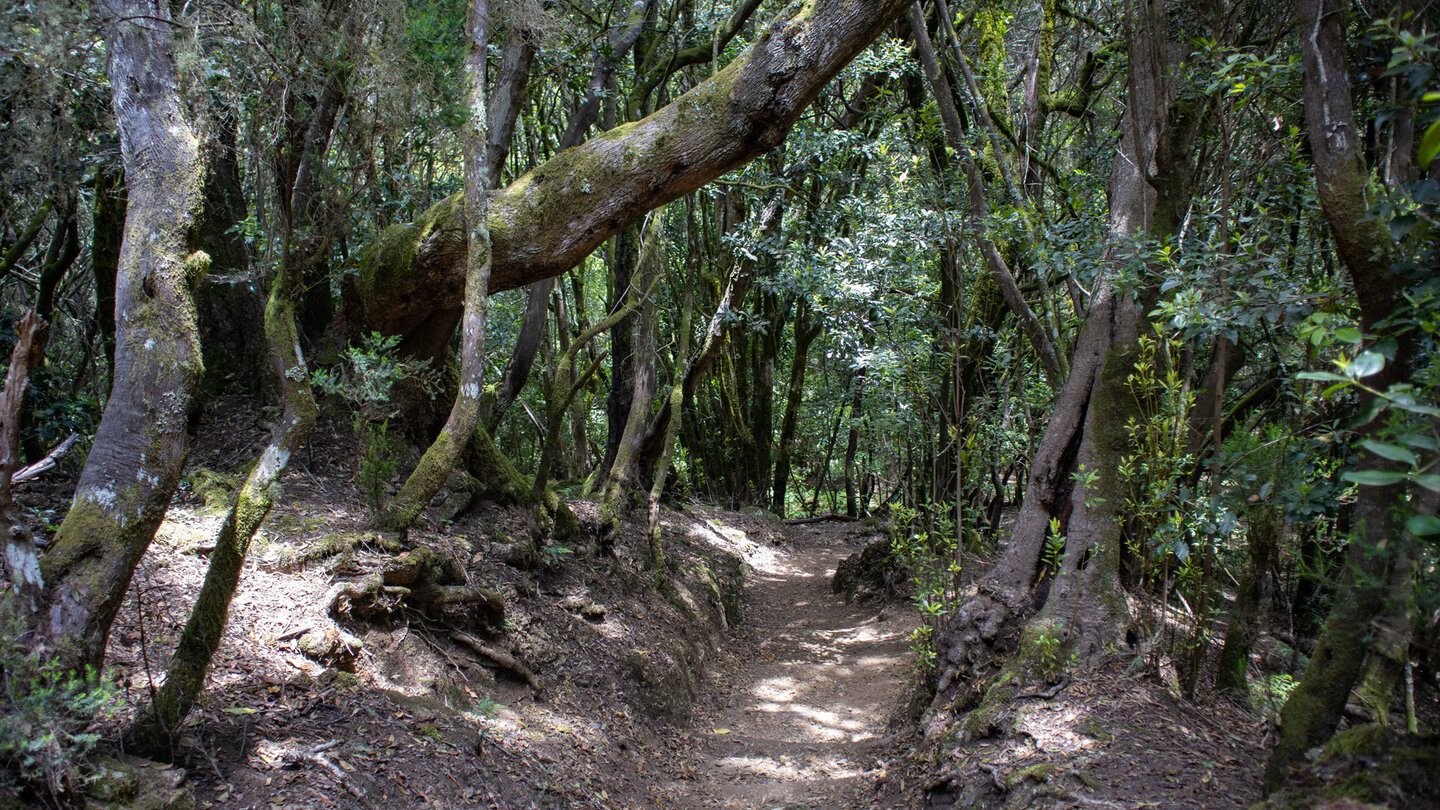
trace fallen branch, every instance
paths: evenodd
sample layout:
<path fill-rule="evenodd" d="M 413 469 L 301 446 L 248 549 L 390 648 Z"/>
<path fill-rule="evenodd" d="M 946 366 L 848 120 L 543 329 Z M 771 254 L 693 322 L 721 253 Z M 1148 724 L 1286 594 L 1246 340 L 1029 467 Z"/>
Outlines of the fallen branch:
<path fill-rule="evenodd" d="M 43 458 L 15 473 L 11 478 L 11 484 L 18 484 L 33 480 L 56 466 L 59 459 L 65 455 L 79 440 L 79 435 L 73 433 L 53 449 Z"/>
<path fill-rule="evenodd" d="M 830 521 L 841 522 L 858 522 L 861 518 L 835 513 L 828 513 L 828 514 L 815 517 L 791 519 L 784 520 L 783 523 L 787 525 L 796 525 L 811 524 Z"/>
<path fill-rule="evenodd" d="M 536 675 L 525 665 L 513 656 L 508 653 L 490 646 L 470 635 L 459 631 L 451 631 L 450 638 L 454 641 L 468 648 L 485 658 L 514 673 L 520 677 L 538 694 L 543 692 L 542 686 Z"/>

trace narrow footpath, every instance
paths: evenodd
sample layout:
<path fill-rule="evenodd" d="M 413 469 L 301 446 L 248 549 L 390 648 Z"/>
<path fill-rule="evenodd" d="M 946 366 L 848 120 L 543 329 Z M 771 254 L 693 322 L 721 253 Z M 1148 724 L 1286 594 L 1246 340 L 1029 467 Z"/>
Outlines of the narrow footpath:
<path fill-rule="evenodd" d="M 757 562 L 747 588 L 744 624 L 723 667 L 712 680 L 687 737 L 694 748 L 677 770 L 684 775 L 663 787 L 665 805 L 680 808 L 869 808 L 872 781 L 884 771 L 888 728 L 914 681 L 908 637 L 916 622 L 914 611 L 903 603 L 848 604 L 831 590 L 831 578 L 838 562 L 876 537 L 858 524 L 824 523 L 789 527 L 785 543 Z"/>

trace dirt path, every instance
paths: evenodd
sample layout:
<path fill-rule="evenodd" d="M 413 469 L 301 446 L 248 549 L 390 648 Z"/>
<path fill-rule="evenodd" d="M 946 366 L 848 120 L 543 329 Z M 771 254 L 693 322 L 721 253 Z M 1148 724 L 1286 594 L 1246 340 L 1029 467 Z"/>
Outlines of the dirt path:
<path fill-rule="evenodd" d="M 747 622 L 727 667 L 717 676 L 688 736 L 695 748 L 682 769 L 686 776 L 667 785 L 667 805 L 682 808 L 750 808 L 867 807 L 872 778 L 881 772 L 887 727 L 913 678 L 908 635 L 914 624 L 912 612 L 901 605 L 847 604 L 829 589 L 836 563 L 873 538 L 846 525 L 793 528 L 787 545 L 758 561 L 747 591 Z"/>

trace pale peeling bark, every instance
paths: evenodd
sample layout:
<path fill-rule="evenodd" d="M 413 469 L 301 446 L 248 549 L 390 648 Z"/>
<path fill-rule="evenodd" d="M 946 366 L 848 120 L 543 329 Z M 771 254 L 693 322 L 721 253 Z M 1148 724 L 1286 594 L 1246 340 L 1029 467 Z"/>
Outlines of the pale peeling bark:
<path fill-rule="evenodd" d="M 17 339 L 11 356 L 3 391 L 0 395 L 0 532 L 4 533 L 4 553 L 3 566 L 23 610 L 33 609 L 39 592 L 44 586 L 39 564 L 39 551 L 33 534 L 25 520 L 16 509 L 13 499 L 12 478 L 19 468 L 20 456 L 20 421 L 30 373 L 43 358 L 49 330 L 48 323 L 30 311 L 16 325 Z"/>
<path fill-rule="evenodd" d="M 512 289 L 566 272 L 612 235 L 660 205 L 680 197 L 780 144 L 794 122 L 833 77 L 910 4 L 903 0 L 811 0 L 790 19 L 775 23 L 747 52 L 706 81 L 648 117 L 616 128 L 560 154 L 493 196 L 490 209 L 493 252 L 490 292 Z M 417 329 L 446 335 L 457 319 L 463 292 L 464 230 L 457 198 L 442 201 L 411 224 L 391 227 L 371 246 L 359 272 L 347 285 L 345 318 L 349 329 L 409 335 Z"/>
<path fill-rule="evenodd" d="M 409 528 L 448 478 L 479 424 L 480 395 L 483 376 L 488 287 L 492 257 L 488 210 L 486 60 L 489 32 L 489 0 L 473 0 L 467 25 L 468 43 L 466 62 L 469 109 L 466 143 L 465 210 L 467 236 L 465 295 L 461 327 L 460 383 L 452 409 L 440 433 L 379 519 L 380 526 L 400 532 Z"/>
<path fill-rule="evenodd" d="M 169 4 L 136 0 L 108 0 L 104 5 L 110 54 L 109 72 L 125 170 L 128 204 L 116 289 L 117 341 L 113 387 L 71 508 L 40 568 L 46 584 L 34 622 L 38 643 L 52 648 L 62 661 L 74 667 L 100 664 L 108 631 L 137 564 L 155 533 L 177 484 L 188 448 L 186 415 L 202 369 L 192 287 L 209 265 L 205 254 L 187 254 L 187 234 L 200 203 L 203 172 L 197 133 L 176 88 L 181 86 L 174 61 Z"/>

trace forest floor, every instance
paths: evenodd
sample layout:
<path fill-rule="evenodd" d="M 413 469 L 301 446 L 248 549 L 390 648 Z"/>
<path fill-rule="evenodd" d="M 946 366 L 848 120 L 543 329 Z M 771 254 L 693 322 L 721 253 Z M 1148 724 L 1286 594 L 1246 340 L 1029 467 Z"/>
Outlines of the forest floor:
<path fill-rule="evenodd" d="M 1201 709 L 1118 664 L 1078 674 L 1054 695 L 1016 701 L 1001 721 L 1005 734 L 947 750 L 924 741 L 912 713 L 918 681 L 908 638 L 919 617 L 905 599 L 849 603 L 830 589 L 836 563 L 883 535 L 867 522 L 785 525 L 767 515 L 691 504 L 662 513 L 668 584 L 660 589 L 642 568 L 647 542 L 638 523 L 619 533 L 614 559 L 589 552 L 596 507 L 585 500 L 570 501 L 587 534 L 540 565 L 515 567 L 497 559 L 530 529 L 528 510 L 478 504 L 449 521 L 431 516 L 405 540 L 464 562 L 467 581 L 495 589 L 506 600 L 503 623 L 464 630 L 520 665 L 505 667 L 457 642 L 452 627 L 402 606 L 381 617 L 332 616 L 325 608 L 335 582 L 353 581 L 396 553 L 372 530 L 353 484 L 354 439 L 331 423 L 288 478 L 285 497 L 256 539 L 205 694 L 174 751 L 202 808 L 681 808 L 1162 807 L 1235 808 L 1258 800 L 1267 725 L 1246 709 L 1216 701 Z M 223 510 L 204 502 L 207 478 L 192 474 L 140 568 L 112 635 L 106 666 L 125 691 L 126 707 L 102 729 L 111 743 L 159 678 L 201 580 Z M 263 418 L 235 407 L 215 409 L 192 458 L 192 466 L 239 473 L 264 435 Z M 64 487 L 57 482 L 43 500 L 60 509 Z M 306 636 L 339 644 L 305 648 Z"/>
<path fill-rule="evenodd" d="M 172 753 L 200 807 L 229 808 L 725 808 L 902 807 L 874 791 L 894 755 L 899 710 L 916 681 L 907 640 L 916 612 L 904 602 L 851 605 L 830 591 L 830 577 L 837 562 L 879 535 L 860 522 L 788 526 L 765 514 L 686 505 L 662 514 L 668 564 L 664 588 L 644 571 L 645 534 L 637 522 L 618 535 L 615 558 L 597 557 L 590 548 L 595 504 L 571 500 L 585 533 L 538 564 L 515 566 L 498 559 L 531 529 L 529 509 L 476 504 L 450 521 L 431 513 L 402 542 L 406 548 L 427 548 L 463 563 L 467 582 L 496 590 L 505 600 L 503 623 L 459 628 L 518 663 L 507 667 L 456 642 L 453 625 L 399 604 L 387 614 L 346 615 L 327 610 L 336 584 L 355 581 L 396 558 L 395 539 L 370 530 L 354 483 L 355 447 L 344 425 L 324 423 L 286 480 L 285 495 L 256 538 L 203 696 Z M 218 472 L 236 482 L 264 438 L 264 414 L 224 402 L 202 421 L 187 480 L 139 568 L 111 635 L 106 670 L 120 685 L 125 703 L 100 729 L 111 753 L 160 678 L 202 580 L 224 511 L 214 496 Z M 39 514 L 62 512 L 67 486 L 57 479 L 28 493 Z"/>

